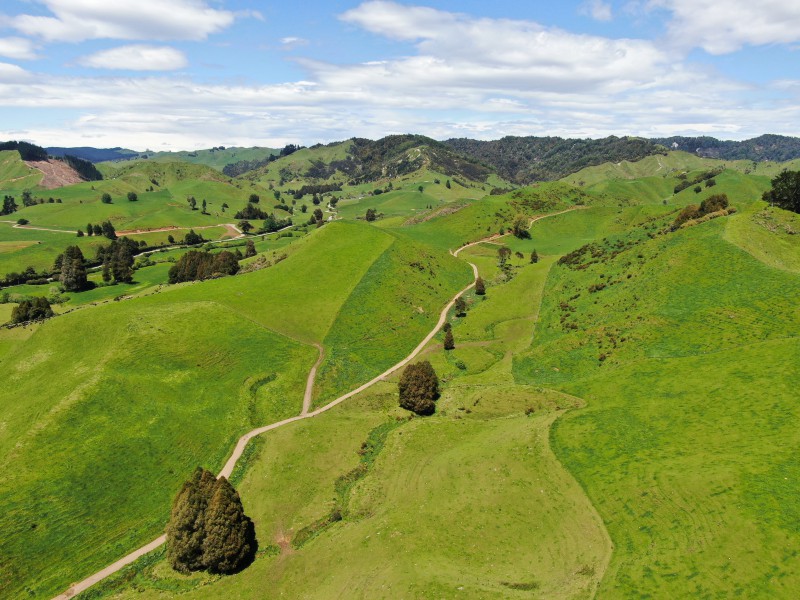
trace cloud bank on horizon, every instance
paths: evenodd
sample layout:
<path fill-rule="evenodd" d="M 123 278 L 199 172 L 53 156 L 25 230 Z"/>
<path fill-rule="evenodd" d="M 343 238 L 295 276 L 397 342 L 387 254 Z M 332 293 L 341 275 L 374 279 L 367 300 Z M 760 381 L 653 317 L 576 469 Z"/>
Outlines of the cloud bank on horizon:
<path fill-rule="evenodd" d="M 472 0 L 420 0 L 417 4 L 388 1 L 311 1 L 289 8 L 279 3 L 238 0 L 137 0 L 136 4 L 95 0 L 7 0 L 0 11 L 0 138 L 29 140 L 43 145 L 122 146 L 143 150 L 326 142 L 357 136 L 376 138 L 393 133 L 422 133 L 436 138 L 461 137 L 492 139 L 508 135 L 556 135 L 572 137 L 702 135 L 741 139 L 765 133 L 800 135 L 800 67 L 796 59 L 800 32 L 800 4 L 774 0 L 713 2 L 709 0 L 586 0 L 548 5 L 497 0 L 490 5 Z"/>

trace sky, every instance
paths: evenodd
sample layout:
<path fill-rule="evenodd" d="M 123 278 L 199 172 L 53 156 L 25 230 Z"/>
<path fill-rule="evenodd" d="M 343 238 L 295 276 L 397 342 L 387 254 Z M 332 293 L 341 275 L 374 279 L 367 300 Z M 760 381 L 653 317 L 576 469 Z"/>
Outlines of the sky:
<path fill-rule="evenodd" d="M 0 139 L 26 140 L 45 146 L 125 147 L 137 150 L 199 149 L 222 145 L 280 147 L 288 143 L 308 145 L 359 137 L 378 138 L 395 133 L 419 133 L 438 139 L 457 137 L 494 140 L 507 135 L 570 137 L 708 135 L 724 139 L 745 139 L 765 133 L 800 135 L 800 0 L 509 0 L 327 1 L 157 0 L 0 0 Z"/>

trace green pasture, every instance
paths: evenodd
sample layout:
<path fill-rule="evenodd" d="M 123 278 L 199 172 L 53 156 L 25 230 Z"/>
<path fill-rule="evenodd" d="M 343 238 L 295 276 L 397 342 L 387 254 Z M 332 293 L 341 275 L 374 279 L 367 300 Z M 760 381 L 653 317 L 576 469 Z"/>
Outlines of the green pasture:
<path fill-rule="evenodd" d="M 2 478 L 0 502 L 4 534 L 0 546 L 4 558 L 0 571 L 4 597 L 49 597 L 158 535 L 168 515 L 171 499 L 191 468 L 200 463 L 216 470 L 221 467 L 239 435 L 256 425 L 288 417 L 299 412 L 306 373 L 317 356 L 313 348 L 299 344 L 243 319 L 214 302 L 170 302 L 165 294 L 81 310 L 51 320 L 29 332 L 27 339 L 14 339 L 6 370 L 9 384 L 0 392 Z"/>
<path fill-rule="evenodd" d="M 647 241 L 637 236 L 619 239 L 635 242 L 613 257 L 609 251 L 623 248 L 613 239 L 605 243 L 607 251 L 582 270 L 554 266 L 545 292 L 540 323 L 529 350 L 513 360 L 516 381 L 555 387 L 585 399 L 588 408 L 570 413 L 557 423 L 553 438 L 556 454 L 580 481 L 608 527 L 615 548 L 609 570 L 600 587 L 600 597 L 792 597 L 796 590 L 800 544 L 792 508 L 798 492 L 794 458 L 800 443 L 795 427 L 798 343 L 800 317 L 789 299 L 800 294 L 800 283 L 794 274 L 771 268 L 721 238 L 731 223 L 723 218 Z"/>

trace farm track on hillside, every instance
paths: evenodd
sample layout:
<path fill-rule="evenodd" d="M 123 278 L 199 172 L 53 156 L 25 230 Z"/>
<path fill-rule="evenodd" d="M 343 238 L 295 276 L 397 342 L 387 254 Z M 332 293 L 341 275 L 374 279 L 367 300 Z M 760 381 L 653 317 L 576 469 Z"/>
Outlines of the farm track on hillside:
<path fill-rule="evenodd" d="M 231 455 L 217 477 L 229 478 L 250 440 L 257 436 L 292 423 L 317 416 L 328 411 L 350 398 L 366 390 L 403 367 L 420 354 L 439 331 L 446 321 L 448 313 L 460 296 L 472 289 L 479 274 L 477 266 L 471 262 L 466 261 L 473 269 L 473 281 L 453 297 L 441 311 L 439 319 L 433 328 L 408 356 L 376 377 L 319 408 L 310 411 L 316 372 L 324 357 L 324 348 L 318 344 L 314 344 L 320 354 L 309 374 L 304 395 L 302 410 L 300 414 L 250 431 L 240 437 Z M 148 543 L 100 571 L 73 585 L 52 600 L 68 600 L 124 568 L 167 542 L 165 534 Z M 496 234 L 464 245 L 450 253 L 457 257 L 461 251 L 473 246 L 501 238 L 508 234 Z M 574 207 L 555 213 L 547 214 L 532 218 L 529 227 L 539 220 L 577 210 L 584 207 Z"/>

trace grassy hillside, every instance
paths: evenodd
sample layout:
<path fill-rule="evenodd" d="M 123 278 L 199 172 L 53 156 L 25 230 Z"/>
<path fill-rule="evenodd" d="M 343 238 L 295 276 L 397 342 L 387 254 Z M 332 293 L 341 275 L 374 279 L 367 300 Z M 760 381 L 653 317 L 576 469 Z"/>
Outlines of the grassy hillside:
<path fill-rule="evenodd" d="M 516 215 L 521 214 L 529 216 L 562 210 L 568 208 L 593 204 L 607 204 L 609 200 L 600 195 L 588 194 L 582 190 L 560 182 L 553 182 L 514 191 L 504 195 L 488 196 L 476 202 L 449 205 L 436 210 L 425 216 L 407 221 L 403 229 L 409 236 L 441 248 L 454 249 L 464 244 L 510 228 Z"/>
<path fill-rule="evenodd" d="M 36 169 L 27 166 L 22 160 L 18 151 L 14 150 L 0 151 L 0 193 L 7 194 L 16 195 L 24 190 L 33 188 L 39 184 L 43 177 L 42 173 Z"/>
<path fill-rule="evenodd" d="M 3 597 L 50 597 L 75 579 L 113 561 L 128 550 L 158 535 L 168 514 L 171 499 L 187 473 L 199 462 L 219 469 L 238 436 L 255 425 L 298 413 L 306 371 L 315 360 L 315 351 L 237 317 L 215 303 L 164 302 L 159 296 L 76 312 L 54 319 L 10 342 L 10 359 L 4 362 L 11 385 L 0 391 L 2 478 L 0 489 L 3 535 L 0 552 L 7 558 L 0 567 Z M 18 336 L 15 331 L 0 333 L 5 338 Z"/>
<path fill-rule="evenodd" d="M 15 383 L 0 394 L 3 428 L 0 441 L 4 480 L 0 503 L 9 532 L 0 551 L 15 558 L 0 573 L 5 598 L 29 589 L 34 597 L 46 597 L 158 534 L 165 521 L 172 495 L 194 464 L 219 469 L 238 436 L 253 427 L 298 414 L 306 375 L 318 352 L 298 342 L 326 342 L 326 361 L 318 389 L 323 398 L 356 386 L 405 355 L 434 324 L 440 307 L 469 279 L 469 268 L 449 256 L 434 255 L 367 224 L 334 223 L 295 243 L 286 259 L 264 270 L 202 283 L 174 286 L 147 297 L 80 310 L 44 323 L 31 331 L 17 329 L 0 331 L 8 356 L 7 369 Z M 369 360 L 374 348 L 365 341 L 377 340 L 383 345 L 378 360 Z M 32 569 L 35 561 L 47 560 L 48 567 Z M 55 558 L 58 553 L 71 556 L 69 564 Z M 366 305 L 373 319 L 359 318 Z M 392 282 L 374 290 L 375 281 Z M 348 364 L 331 368 L 346 356 Z M 57 379 L 44 374 L 63 371 Z"/>
<path fill-rule="evenodd" d="M 276 150 L 263 147 L 253 147 L 247 148 L 233 147 L 222 149 L 204 149 L 192 151 L 162 152 L 141 153 L 134 159 L 123 161 L 114 161 L 107 164 L 117 167 L 125 167 L 139 164 L 145 161 L 149 162 L 166 163 L 172 162 L 198 164 L 207 166 L 221 172 L 225 165 L 242 161 L 258 161 L 276 153 Z"/>
<path fill-rule="evenodd" d="M 588 408 L 569 414 L 557 424 L 553 438 L 557 455 L 584 486 L 607 526 L 615 547 L 608 573 L 601 584 L 600 597 L 628 597 L 632 595 L 790 597 L 797 586 L 799 540 L 796 535 L 792 499 L 797 493 L 794 458 L 800 441 L 791 423 L 798 417 L 794 391 L 800 381 L 793 366 L 799 353 L 800 320 L 792 304 L 776 300 L 800 294 L 800 283 L 795 275 L 769 267 L 723 239 L 727 219 L 720 219 L 651 240 L 641 231 L 587 251 L 572 267 L 555 266 L 545 292 L 541 326 L 527 354 L 515 360 L 514 372 L 518 381 L 556 387 L 586 399 Z"/>
<path fill-rule="evenodd" d="M 574 400 L 537 387 L 513 384 L 510 354 L 523 346 L 532 329 L 551 262 L 518 267 L 511 282 L 490 286 L 486 301 L 475 301 L 466 319 L 452 317 L 458 348 L 445 356 L 436 340 L 424 355 L 432 360 L 446 384 L 435 417 L 406 421 L 396 406 L 396 383 L 384 383 L 323 415 L 270 433 L 260 444 L 239 487 L 248 513 L 254 516 L 263 553 L 250 568 L 236 576 L 218 579 L 201 574 L 185 577 L 174 574 L 157 553 L 87 593 L 87 598 L 158 598 L 167 591 L 190 598 L 260 598 L 267 587 L 276 597 L 325 598 L 335 597 L 364 598 L 430 597 L 455 598 L 586 598 L 591 596 L 607 565 L 611 548 L 601 522 L 578 485 L 553 456 L 548 444 L 550 425 Z M 329 526 L 313 528 L 335 505 L 342 510 L 343 519 Z M 317 532 L 304 543 L 296 543 L 310 528 Z M 453 365 L 458 359 L 467 363 L 465 371 Z M 479 363 L 481 352 L 490 358 Z"/>

